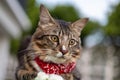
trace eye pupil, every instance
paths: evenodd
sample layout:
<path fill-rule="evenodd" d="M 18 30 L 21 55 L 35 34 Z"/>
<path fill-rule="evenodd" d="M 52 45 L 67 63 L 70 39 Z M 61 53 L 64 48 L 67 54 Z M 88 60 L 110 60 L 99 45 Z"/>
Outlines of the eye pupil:
<path fill-rule="evenodd" d="M 52 39 L 56 41 L 56 37 L 55 37 Z"/>
<path fill-rule="evenodd" d="M 51 40 L 54 40 L 52 41 L 57 42 L 58 41 L 58 37 L 56 36 L 51 36 Z"/>
<path fill-rule="evenodd" d="M 70 45 L 71 45 L 75 44 L 75 40 L 71 39 L 73 40 L 70 40 Z"/>

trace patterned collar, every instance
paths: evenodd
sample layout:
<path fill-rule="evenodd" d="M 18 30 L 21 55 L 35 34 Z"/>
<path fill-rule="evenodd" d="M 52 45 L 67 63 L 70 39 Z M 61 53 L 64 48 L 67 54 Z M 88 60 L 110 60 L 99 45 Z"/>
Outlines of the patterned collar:
<path fill-rule="evenodd" d="M 43 71 L 44 72 L 48 74 L 59 74 L 57 75 L 61 74 L 70 73 L 75 67 L 76 63 L 75 62 L 71 62 L 71 63 L 65 65 L 61 64 L 57 64 L 48 62 L 45 62 L 39 59 L 39 57 L 36 57 L 35 60 L 38 65 Z"/>

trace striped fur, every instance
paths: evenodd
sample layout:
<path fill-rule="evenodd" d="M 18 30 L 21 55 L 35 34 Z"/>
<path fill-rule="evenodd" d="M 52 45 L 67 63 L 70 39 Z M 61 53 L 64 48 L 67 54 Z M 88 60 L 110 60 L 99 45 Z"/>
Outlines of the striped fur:
<path fill-rule="evenodd" d="M 77 62 L 75 61 L 79 58 L 81 50 L 81 42 L 79 37 L 80 35 L 80 33 L 83 28 L 88 20 L 87 18 L 82 19 L 77 21 L 73 23 L 68 22 L 61 20 L 56 20 L 51 17 L 47 9 L 42 5 L 41 4 L 40 11 L 40 20 L 38 24 L 38 27 L 35 32 L 32 36 L 30 40 L 29 44 L 25 50 L 20 52 L 19 53 L 18 55 L 19 65 L 16 71 L 16 79 L 19 80 L 33 80 L 36 76 L 39 71 L 37 66 L 35 66 L 34 58 L 37 56 L 39 56 L 40 59 L 46 62 L 50 62 L 58 64 L 65 64 L 71 62 Z M 71 73 L 67 73 L 69 74 L 62 74 L 65 80 L 73 80 L 73 77 Z"/>

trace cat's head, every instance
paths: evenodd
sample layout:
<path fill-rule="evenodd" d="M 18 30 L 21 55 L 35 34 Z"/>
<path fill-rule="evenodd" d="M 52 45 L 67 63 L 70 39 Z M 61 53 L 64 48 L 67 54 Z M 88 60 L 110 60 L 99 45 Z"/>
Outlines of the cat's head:
<path fill-rule="evenodd" d="M 51 62 L 59 64 L 64 63 L 75 61 L 76 61 L 76 59 L 80 56 L 81 48 L 80 34 L 85 25 L 88 20 L 88 18 L 84 18 L 76 21 L 72 23 L 63 21 L 61 20 L 57 20 L 53 19 L 49 13 L 49 11 L 42 5 L 41 4 L 40 11 L 40 20 L 38 26 L 38 27 L 32 37 L 31 44 L 32 48 L 35 52 L 35 53 L 39 55 L 40 59 L 43 59 L 41 60 Z"/>

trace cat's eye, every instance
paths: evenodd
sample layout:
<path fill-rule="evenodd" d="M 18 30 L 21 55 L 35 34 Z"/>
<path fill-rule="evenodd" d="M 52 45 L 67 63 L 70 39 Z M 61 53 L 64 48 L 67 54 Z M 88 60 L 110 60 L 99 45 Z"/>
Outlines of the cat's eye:
<path fill-rule="evenodd" d="M 54 35 L 52 37 L 51 35 L 51 40 L 55 42 L 58 42 L 58 37 Z"/>
<path fill-rule="evenodd" d="M 69 45 L 74 45 L 76 41 L 73 39 L 72 38 L 69 42 Z"/>

